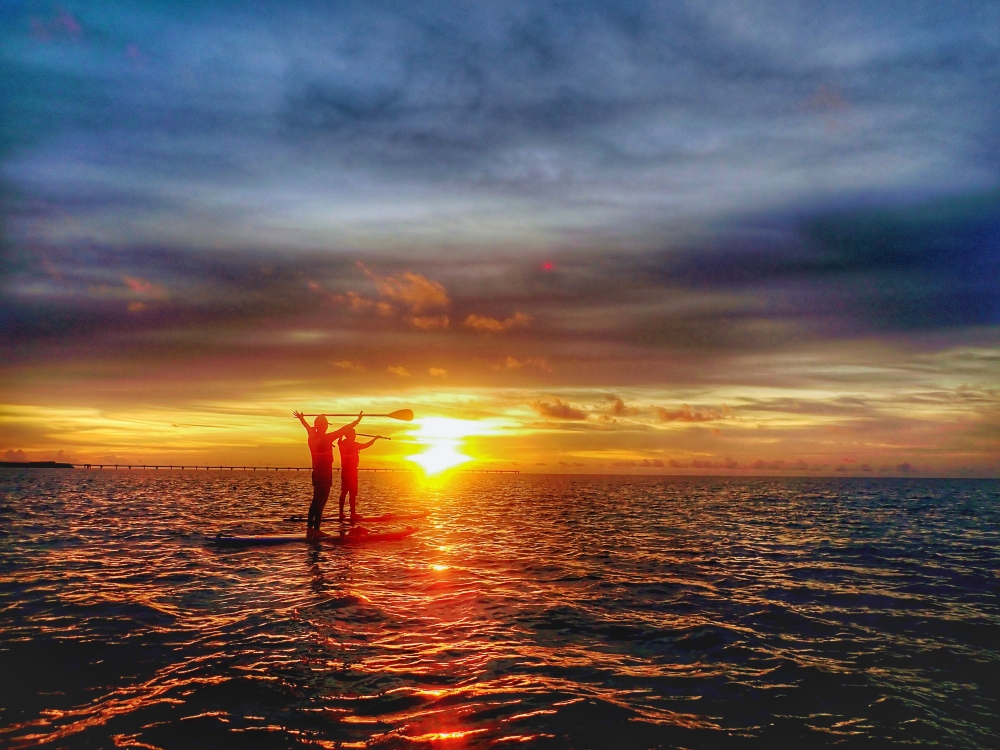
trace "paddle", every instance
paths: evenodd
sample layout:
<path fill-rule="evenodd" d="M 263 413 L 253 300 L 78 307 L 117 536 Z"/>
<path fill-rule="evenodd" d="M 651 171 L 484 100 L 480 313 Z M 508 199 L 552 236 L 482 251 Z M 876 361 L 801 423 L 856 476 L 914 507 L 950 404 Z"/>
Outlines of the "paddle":
<path fill-rule="evenodd" d="M 378 438 L 386 440 L 390 440 L 392 438 L 379 435 L 373 435 L 361 433 L 356 433 L 357 436 L 366 437 Z"/>
<path fill-rule="evenodd" d="M 414 417 L 413 411 L 409 409 L 403 409 L 386 414 L 364 414 L 364 418 L 377 417 L 386 417 L 398 420 L 407 421 L 411 421 Z M 310 417 L 320 416 L 347 417 L 356 417 L 358 413 L 343 413 L 339 414 L 303 414 L 303 416 Z"/>

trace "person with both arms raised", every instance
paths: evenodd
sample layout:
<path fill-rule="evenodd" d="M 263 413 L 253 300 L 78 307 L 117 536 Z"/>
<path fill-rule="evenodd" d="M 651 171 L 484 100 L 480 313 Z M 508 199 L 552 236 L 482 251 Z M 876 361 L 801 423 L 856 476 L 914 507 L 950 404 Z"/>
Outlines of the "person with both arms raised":
<path fill-rule="evenodd" d="M 317 416 L 312 427 L 307 422 L 303 414 L 293 410 L 293 414 L 308 432 L 308 443 L 312 458 L 312 472 L 313 496 L 308 515 L 306 538 L 315 538 L 323 535 L 320 529 L 323 511 L 333 485 L 333 443 L 350 431 L 353 440 L 355 426 L 363 419 L 363 412 L 359 412 L 357 419 L 331 433 L 327 432 L 329 424 L 327 419 L 324 415 Z M 354 507 L 354 495 L 357 485 L 357 465 L 355 462 L 354 477 L 354 492 L 351 497 L 352 514 Z M 341 520 L 343 520 L 343 492 L 341 498 Z"/>

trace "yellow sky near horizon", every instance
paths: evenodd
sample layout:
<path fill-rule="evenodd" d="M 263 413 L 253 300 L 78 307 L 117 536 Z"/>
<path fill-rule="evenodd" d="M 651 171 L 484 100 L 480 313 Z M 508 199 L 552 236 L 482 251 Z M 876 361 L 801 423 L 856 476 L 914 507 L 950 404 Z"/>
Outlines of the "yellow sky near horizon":
<path fill-rule="evenodd" d="M 371 392 L 353 394 L 299 381 L 269 382 L 265 388 L 234 394 L 232 399 L 175 398 L 165 404 L 123 395 L 120 404 L 81 406 L 79 394 L 44 392 L 50 402 L 8 403 L 0 407 L 3 426 L 0 453 L 27 459 L 59 458 L 79 463 L 190 463 L 234 465 L 309 465 L 304 432 L 290 412 L 383 412 L 412 407 L 417 418 L 410 423 L 378 418 L 363 420 L 359 432 L 390 436 L 363 453 L 363 466 L 415 468 L 414 458 L 433 450 L 470 459 L 461 468 L 515 469 L 528 472 L 800 474 L 813 475 L 990 475 L 998 472 L 994 416 L 1000 404 L 998 391 L 932 372 L 901 387 L 889 368 L 870 368 L 854 386 L 646 388 L 578 388 L 411 387 L 393 398 Z"/>

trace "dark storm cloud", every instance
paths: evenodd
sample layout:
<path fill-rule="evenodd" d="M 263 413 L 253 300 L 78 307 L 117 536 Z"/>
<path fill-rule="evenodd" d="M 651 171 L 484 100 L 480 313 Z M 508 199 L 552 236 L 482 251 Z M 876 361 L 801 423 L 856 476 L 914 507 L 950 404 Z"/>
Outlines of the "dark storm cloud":
<path fill-rule="evenodd" d="M 246 221 L 278 220 L 288 196 L 304 192 L 325 206 L 356 195 L 363 176 L 373 183 L 366 201 L 395 209 L 390 193 L 405 179 L 417 191 L 434 186 L 459 202 L 472 190 L 498 200 L 511 193 L 540 200 L 525 223 L 562 232 L 598 224 L 618 237 L 681 215 L 709 215 L 775 200 L 815 201 L 829 194 L 980 183 L 997 177 L 997 90 L 1000 68 L 996 39 L 1000 16 L 994 3 L 905 2 L 615 3 L 360 3 L 68 4 L 60 10 L 35 2 L 5 4 L 3 11 L 3 151 L 8 179 L 30 193 L 51 198 L 82 221 L 120 211 L 155 215 L 149 203 L 178 223 L 200 210 L 233 233 Z"/>
<path fill-rule="evenodd" d="M 281 116 L 286 137 L 351 152 L 354 158 L 440 171 L 480 169 L 487 178 L 525 180 L 524 164 L 511 163 L 511 148 L 543 144 L 567 151 L 582 145 L 590 155 L 567 167 L 624 169 L 693 158 L 699 137 L 684 127 L 703 128 L 707 137 L 742 123 L 737 150 L 764 148 L 777 159 L 802 156 L 795 137 L 774 122 L 807 111 L 830 111 L 940 97 L 934 86 L 955 79 L 961 92 L 981 91 L 997 81 L 997 49 L 972 23 L 997 20 L 982 4 L 965 6 L 968 16 L 945 14 L 927 5 L 907 4 L 905 16 L 884 4 L 853 4 L 849 12 L 819 5 L 808 11 L 786 4 L 761 4 L 762 12 L 733 9 L 736 18 L 724 18 L 724 10 L 689 3 L 591 3 L 564 5 L 552 3 L 506 4 L 491 10 L 484 6 L 358 6 L 298 27 L 297 40 L 307 48 L 291 60 Z M 928 110 L 923 120 L 908 118 L 878 136 L 884 146 L 895 136 L 915 137 L 943 126 L 940 115 Z M 668 112 L 673 116 L 668 138 L 650 137 L 645 128 Z M 827 155 L 813 154 L 817 162 L 872 148 L 876 144 L 852 142 Z M 958 127 L 967 137 L 988 138 L 989 125 L 968 123 Z M 762 27 L 776 23 L 780 33 L 768 35 Z M 844 44 L 852 46 L 853 56 L 837 52 Z M 818 33 L 826 45 L 811 46 Z"/>
<path fill-rule="evenodd" d="M 788 220 L 779 241 L 727 244 L 726 238 L 686 248 L 647 254 L 567 256 L 551 272 L 516 258 L 471 258 L 459 261 L 367 257 L 363 264 L 344 254 L 219 253 L 166 251 L 52 250 L 21 253 L 9 266 L 2 309 L 5 342 L 16 347 L 121 333 L 210 328 L 255 332 L 303 329 L 398 335 L 397 345 L 420 347 L 428 334 L 450 337 L 457 352 L 502 358 L 520 346 L 549 357 L 572 356 L 573 347 L 585 342 L 597 357 L 607 347 L 624 344 L 652 353 L 665 348 L 727 354 L 780 350 L 817 340 L 846 340 L 866 336 L 942 332 L 944 346 L 965 328 L 1000 324 L 1000 204 L 991 196 L 918 205 L 907 210 L 847 212 Z M 663 420 L 704 421 L 720 415 L 663 411 Z M 435 297 L 431 312 L 406 301 L 420 290 Z M 842 399 L 828 405 L 837 412 L 865 406 Z M 488 330 L 461 324 L 469 320 L 496 322 Z M 779 410 L 795 412 L 795 404 L 782 402 Z M 240 347 L 255 345 L 241 338 Z"/>
<path fill-rule="evenodd" d="M 323 298 L 308 289 L 310 259 L 300 257 L 290 264 L 279 256 L 252 258 L 231 253 L 213 254 L 156 250 L 122 252 L 92 248 L 70 252 L 58 249 L 29 254 L 9 255 L 0 319 L 4 320 L 3 341 L 15 347 L 35 345 L 50 338 L 55 344 L 88 336 L 98 337 L 123 332 L 141 334 L 146 331 L 215 325 L 225 327 L 245 328 L 264 320 L 287 322 L 322 306 Z M 324 274 L 329 277 L 355 270 L 349 261 L 328 257 L 323 259 Z"/>
<path fill-rule="evenodd" d="M 1 8 L 3 263 L 0 337 L 21 357 L 42 347 L 164 332 L 245 331 L 237 346 L 251 349 L 290 331 L 394 336 L 393 346 L 424 347 L 431 336 L 507 371 L 549 371 L 554 361 L 644 358 L 664 352 L 735 354 L 788 349 L 809 342 L 943 332 L 942 347 L 954 332 L 1000 324 L 1000 200 L 980 187 L 997 179 L 1000 6 L 993 3 L 510 3 L 498 4 L 316 3 L 85 5 L 24 2 Z M 430 314 L 402 314 L 378 287 L 409 272 L 444 287 L 447 300 Z M 503 253 L 424 252 L 448 239 L 454 249 L 498 223 Z M 973 193 L 974 199 L 916 201 L 914 195 Z M 342 224 L 358 227 L 346 242 L 338 245 Z M 541 246 L 555 267 L 543 272 Z"/>
<path fill-rule="evenodd" d="M 744 229 L 744 238 L 730 247 L 703 249 L 695 254 L 664 253 L 657 278 L 666 284 L 713 291 L 754 289 L 767 294 L 766 318 L 811 320 L 812 330 L 837 337 L 869 333 L 919 331 L 950 327 L 995 325 L 1000 323 L 1000 295 L 995 294 L 1000 280 L 1000 195 L 994 193 L 970 199 L 923 204 L 908 209 L 845 211 L 831 215 L 807 217 L 795 222 L 795 231 L 786 241 L 754 243 L 753 228 Z"/>

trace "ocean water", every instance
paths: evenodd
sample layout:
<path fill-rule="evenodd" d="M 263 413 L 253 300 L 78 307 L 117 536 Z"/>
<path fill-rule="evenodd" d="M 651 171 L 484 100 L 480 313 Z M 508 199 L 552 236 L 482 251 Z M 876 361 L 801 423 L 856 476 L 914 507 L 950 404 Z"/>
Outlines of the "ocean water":
<path fill-rule="evenodd" d="M 431 510 L 416 535 L 405 541 L 350 548 L 301 544 L 248 549 L 219 548 L 207 540 L 214 531 L 291 531 L 283 516 L 305 512 L 310 489 L 306 475 L 35 470 L 0 473 L 0 746 L 88 748 L 401 748 L 408 747 L 699 748 L 928 746 L 962 748 L 1000 748 L 1000 483 L 994 481 L 462 476 L 428 487 L 407 476 L 362 476 L 362 512 Z"/>

